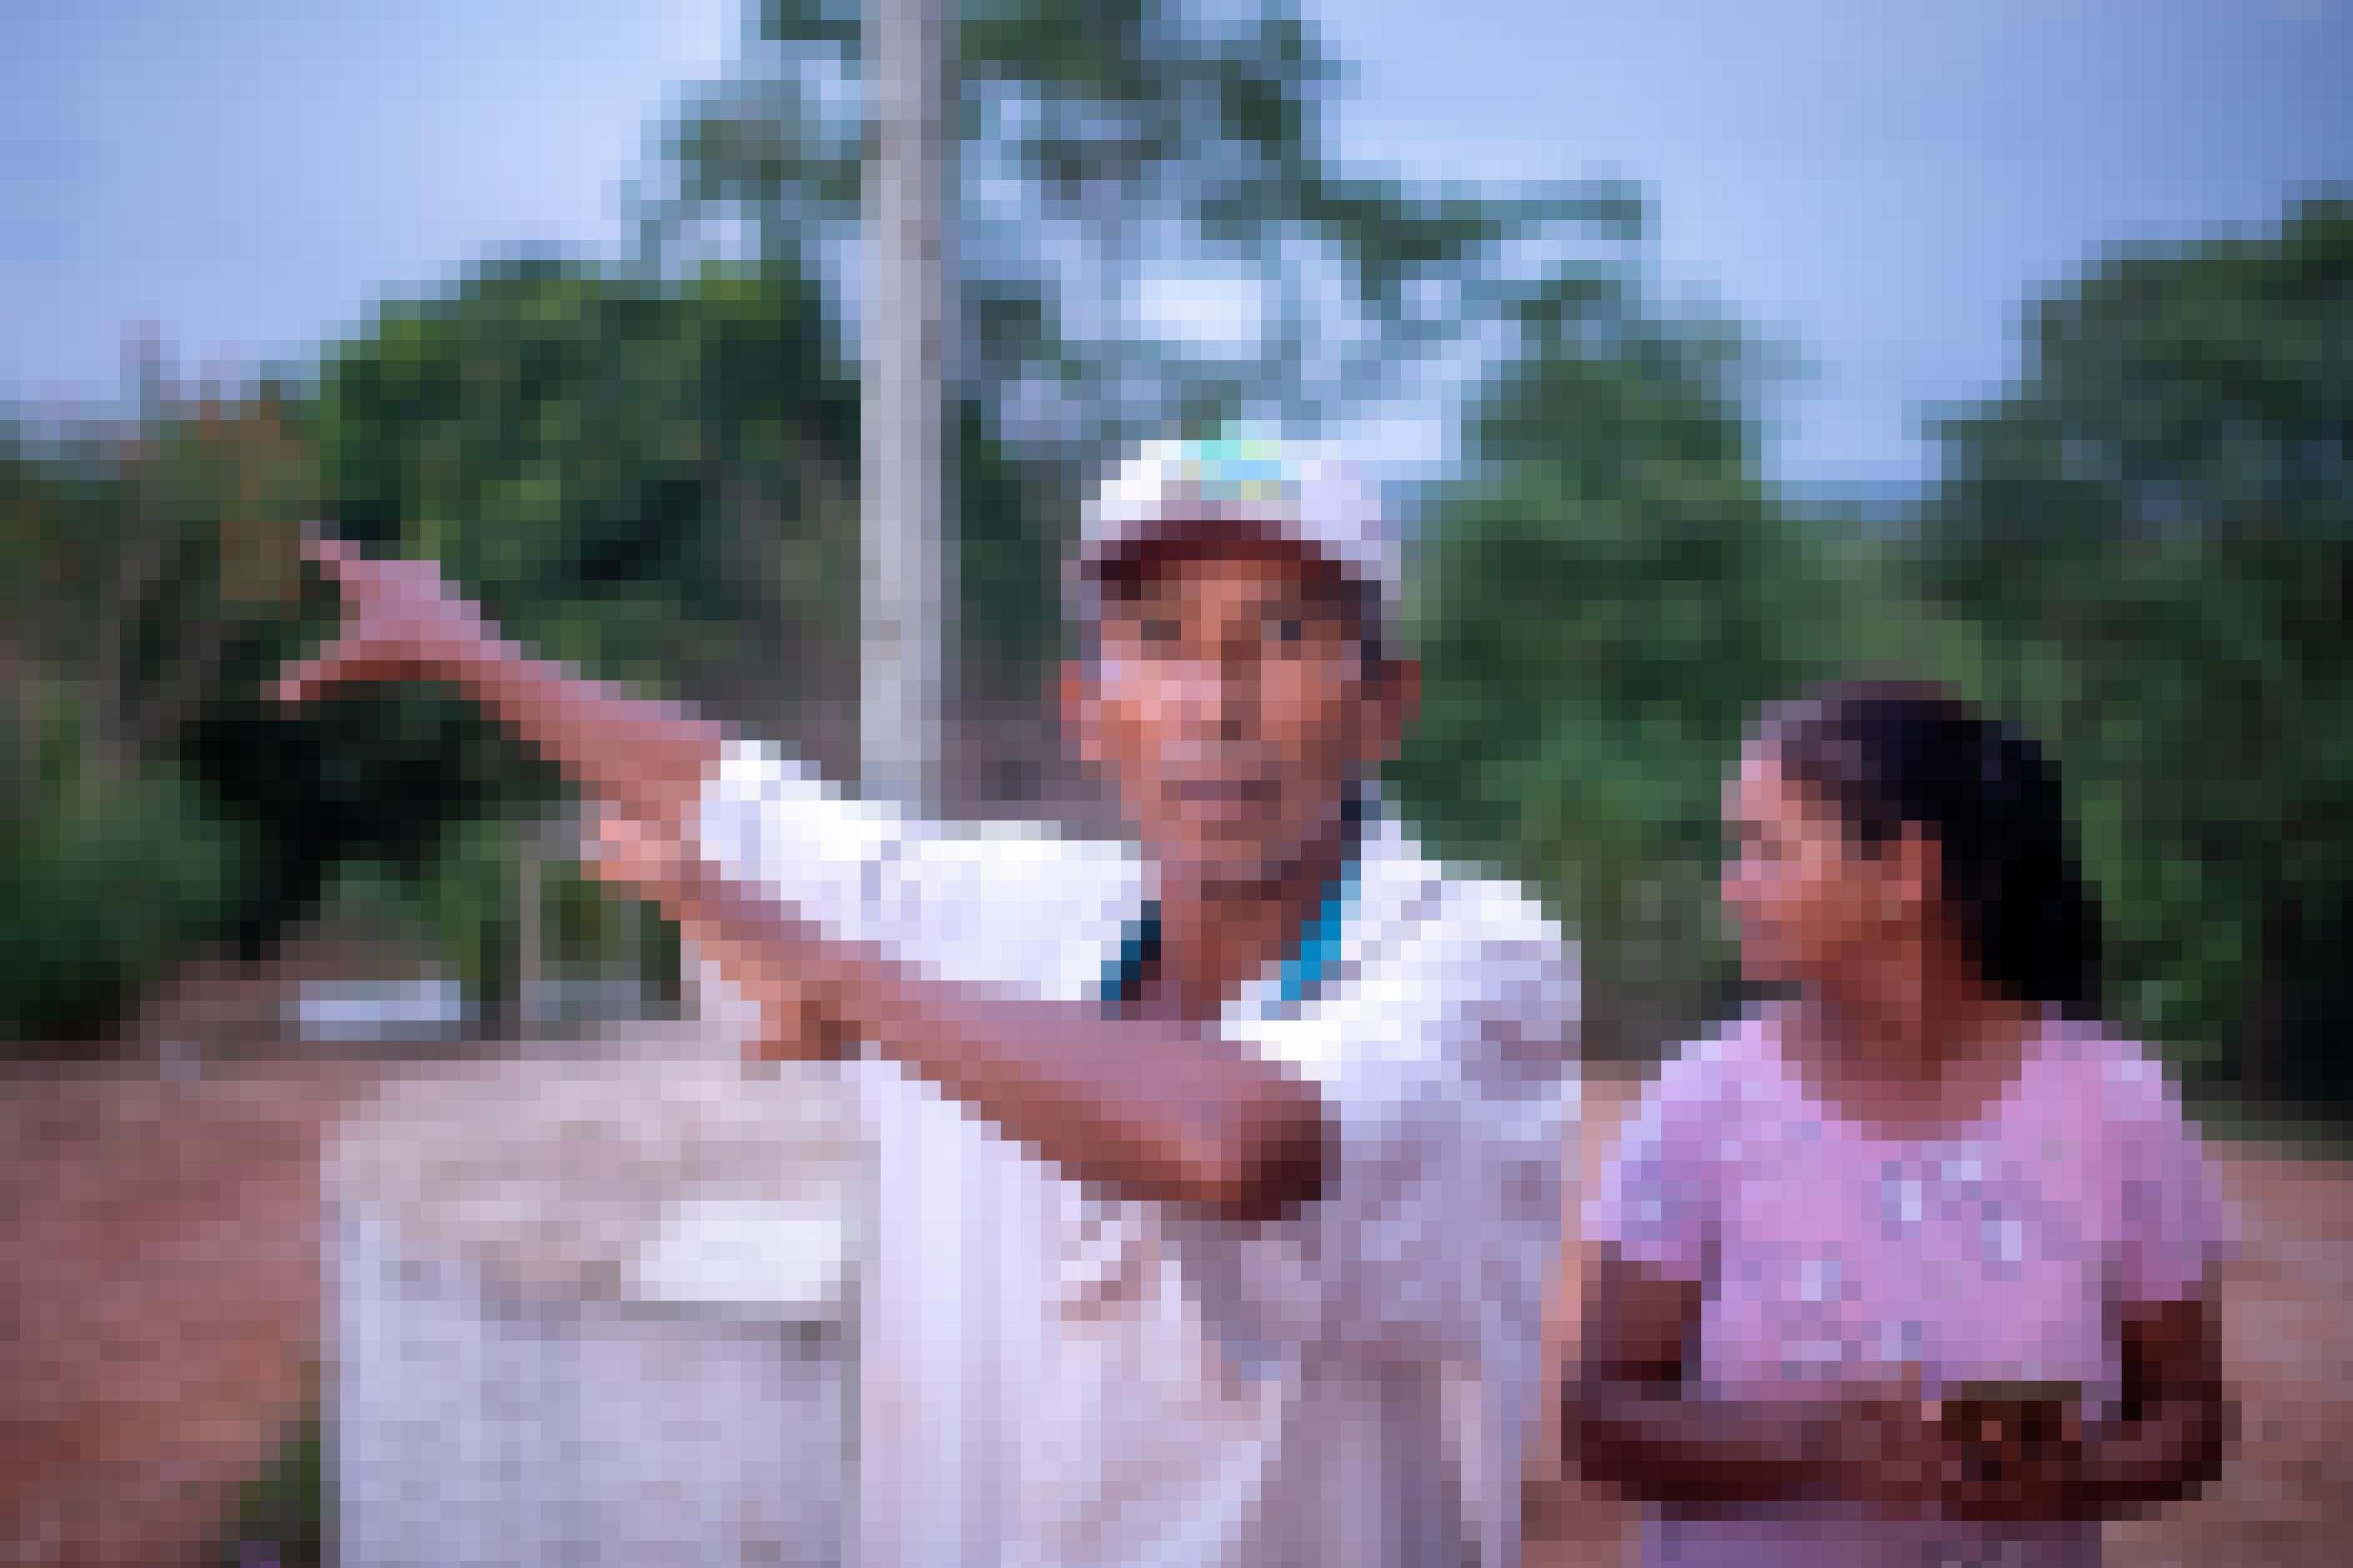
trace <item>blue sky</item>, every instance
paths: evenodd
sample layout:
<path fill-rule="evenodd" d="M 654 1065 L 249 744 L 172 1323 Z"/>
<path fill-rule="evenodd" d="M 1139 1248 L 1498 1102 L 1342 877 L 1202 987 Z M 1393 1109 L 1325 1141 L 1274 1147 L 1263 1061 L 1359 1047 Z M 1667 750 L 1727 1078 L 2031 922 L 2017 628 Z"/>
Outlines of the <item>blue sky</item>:
<path fill-rule="evenodd" d="M 1511 180 L 1611 172 L 1645 181 L 1658 199 L 1660 264 L 1671 286 L 1709 295 L 1803 350 L 1815 374 L 1790 395 L 1772 457 L 1780 474 L 1802 483 L 1911 482 L 1927 471 L 1917 408 L 1987 392 L 2013 368 L 2015 305 L 2118 240 L 2189 237 L 2271 218 L 2295 190 L 2353 175 L 2353 0 L 1694 0 L 1605 6 L 1562 0 L 1325 0 L 1312 12 L 1360 71 L 1338 118 L 1341 151 L 1422 176 Z M 522 243 L 612 248 L 626 180 L 671 83 L 715 72 L 735 28 L 734 0 L 410 0 L 399 6 L 237 0 L 199 7 L 132 0 L 8 7 L 0 25 L 0 398 L 108 394 L 115 387 L 125 325 L 157 321 L 187 370 L 298 350 L 364 315 L 374 299 L 438 280 L 465 261 Z"/>

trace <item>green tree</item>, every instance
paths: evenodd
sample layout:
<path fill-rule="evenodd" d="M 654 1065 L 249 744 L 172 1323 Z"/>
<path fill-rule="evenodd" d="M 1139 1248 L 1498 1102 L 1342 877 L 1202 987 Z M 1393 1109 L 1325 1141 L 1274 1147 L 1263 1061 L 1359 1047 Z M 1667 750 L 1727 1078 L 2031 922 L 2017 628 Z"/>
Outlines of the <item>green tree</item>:
<path fill-rule="evenodd" d="M 773 731 L 799 701 L 846 696 L 854 634 L 856 525 L 849 472 L 855 390 L 839 373 L 817 302 L 781 265 L 707 267 L 681 280 L 542 258 L 497 263 L 425 296 L 388 301 L 364 329 L 325 348 L 300 416 L 316 447 L 321 514 L 370 548 L 435 558 L 516 636 L 591 675 L 694 700 Z M 221 795 L 271 827 L 277 850 L 263 929 L 304 913 L 352 862 L 389 875 L 478 992 L 495 1005 L 512 952 L 518 837 L 557 804 L 561 783 L 446 692 L 415 688 L 357 695 L 290 716 L 261 698 L 264 683 L 301 638 L 284 617 L 217 681 L 189 750 Z M 336 612 L 314 595 L 301 630 L 322 634 Z"/>
<path fill-rule="evenodd" d="M 854 446 L 854 386 L 839 373 L 829 331 L 812 295 L 782 268 L 714 267 L 671 284 L 553 259 L 487 267 L 438 295 L 386 303 L 368 331 L 330 347 L 322 361 L 317 412 L 324 486 L 339 525 L 375 547 L 436 557 L 516 634 L 602 675 L 659 686 L 723 687 L 748 659 L 783 671 L 787 684 L 842 637 L 842 589 L 856 571 L 848 475 Z"/>
<path fill-rule="evenodd" d="M 1802 679 L 1821 619 L 1839 612 L 1828 574 L 1758 478 L 1750 414 L 1767 361 L 1721 323 L 1656 320 L 1627 287 L 1597 276 L 1560 289 L 1535 314 L 1534 349 L 1494 385 L 1473 430 L 1474 477 L 1435 496 L 1424 530 L 1419 614 L 1425 669 L 1424 715 L 1396 777 L 1448 848 L 1495 864 L 1545 893 L 1582 942 L 1588 1051 L 1641 1057 L 1681 1037 L 1724 1005 L 1727 977 L 1714 913 L 1722 783 L 1756 705 Z"/>
<path fill-rule="evenodd" d="M 230 935 L 251 900 L 264 837 L 185 766 L 187 740 L 239 652 L 286 614 L 293 590 L 293 530 L 315 480 L 310 452 L 287 399 L 273 386 L 243 400 L 188 395 L 167 384 L 154 355 L 142 367 L 141 417 L 123 428 L 90 422 L 42 438 L 16 429 L 0 435 L 0 1034 L 29 1038 L 88 1036 L 104 1027 L 188 945 Z"/>
<path fill-rule="evenodd" d="M 1947 466 L 1911 564 L 1928 600 L 1984 627 L 1992 682 L 2010 705 L 2037 720 L 2068 764 L 2116 944 L 2116 1004 L 2126 1018 L 2193 1062 L 2238 1065 L 2259 1093 L 2347 1096 L 2353 1083 L 2337 1035 L 2353 1004 L 2343 952 L 2353 900 L 2353 693 L 2347 627 L 2353 576 L 2353 204 L 2317 198 L 2292 207 L 2270 232 L 2113 253 L 2034 308 L 2023 377 L 2002 397 L 1942 422 Z"/>

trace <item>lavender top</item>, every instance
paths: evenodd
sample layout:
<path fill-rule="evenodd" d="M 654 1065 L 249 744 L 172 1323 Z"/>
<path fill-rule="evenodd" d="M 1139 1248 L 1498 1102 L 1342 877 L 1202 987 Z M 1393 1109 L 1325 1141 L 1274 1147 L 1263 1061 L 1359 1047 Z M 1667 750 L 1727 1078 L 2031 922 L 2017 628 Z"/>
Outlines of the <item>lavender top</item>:
<path fill-rule="evenodd" d="M 1777 1013 L 1766 1011 L 1685 1049 L 1651 1089 L 1585 1215 L 1588 1237 L 1663 1273 L 1706 1282 L 1697 1375 L 1707 1393 L 1769 1400 L 1916 1363 L 1928 1390 L 1961 1379 L 2058 1379 L 2083 1383 L 2094 1416 L 2119 1391 L 2118 1347 L 2108 1329 L 2114 1306 L 2188 1296 L 2227 1243 L 2228 1220 L 2211 1173 L 2166 1076 L 2142 1047 L 2089 1026 L 2054 1021 L 2039 1035 L 2008 1092 L 1972 1122 L 1930 1141 L 1885 1139 L 1822 1105 L 1783 1056 Z M 1792 1506 L 1698 1518 L 1655 1511 L 1644 1526 L 1645 1563 L 1777 1565 L 2093 1564 L 2099 1560 L 2096 1524 L 1991 1529 L 1863 1513 L 1849 1506 Z"/>

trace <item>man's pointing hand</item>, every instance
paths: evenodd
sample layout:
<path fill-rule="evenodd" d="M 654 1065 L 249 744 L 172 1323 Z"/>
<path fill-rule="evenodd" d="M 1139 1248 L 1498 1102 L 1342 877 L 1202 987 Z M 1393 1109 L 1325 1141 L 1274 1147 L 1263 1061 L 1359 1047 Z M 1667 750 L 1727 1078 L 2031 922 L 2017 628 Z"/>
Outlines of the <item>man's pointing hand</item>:
<path fill-rule="evenodd" d="M 282 702 L 298 705 L 346 684 L 453 678 L 481 655 L 491 639 L 489 627 L 477 607 L 456 592 L 431 561 L 370 558 L 313 524 L 305 528 L 304 553 L 340 591 L 344 608 L 343 624 L 332 643 L 280 677 L 272 692 Z"/>

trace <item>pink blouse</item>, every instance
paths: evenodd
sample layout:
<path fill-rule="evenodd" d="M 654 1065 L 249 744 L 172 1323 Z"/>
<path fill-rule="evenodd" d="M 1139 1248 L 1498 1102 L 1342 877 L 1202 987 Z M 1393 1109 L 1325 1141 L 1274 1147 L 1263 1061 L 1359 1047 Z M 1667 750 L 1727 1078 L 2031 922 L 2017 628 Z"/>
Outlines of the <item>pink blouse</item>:
<path fill-rule="evenodd" d="M 1776 1014 L 1766 1011 L 1689 1047 L 1661 1072 L 1585 1214 L 1588 1237 L 1664 1273 L 1706 1282 L 1697 1375 L 1708 1393 L 1767 1400 L 1915 1363 L 1928 1391 L 1958 1379 L 2063 1380 L 2084 1384 L 2094 1417 L 2119 1391 L 2118 1348 L 2106 1331 L 2114 1303 L 2162 1301 L 2191 1294 L 2225 1245 L 2229 1223 L 2199 1144 L 2162 1070 L 2143 1048 L 2090 1026 L 2055 1021 L 2042 1033 L 2008 1092 L 1970 1124 L 1928 1141 L 1883 1139 L 1817 1101 L 1782 1054 Z M 1645 1526 L 1643 1562 L 1652 1564 L 1841 1565 L 2091 1564 L 2099 1561 L 2096 1523 L 1990 1528 L 1873 1515 L 1830 1505 L 1789 1506 L 1695 1518 L 1655 1511 Z"/>

